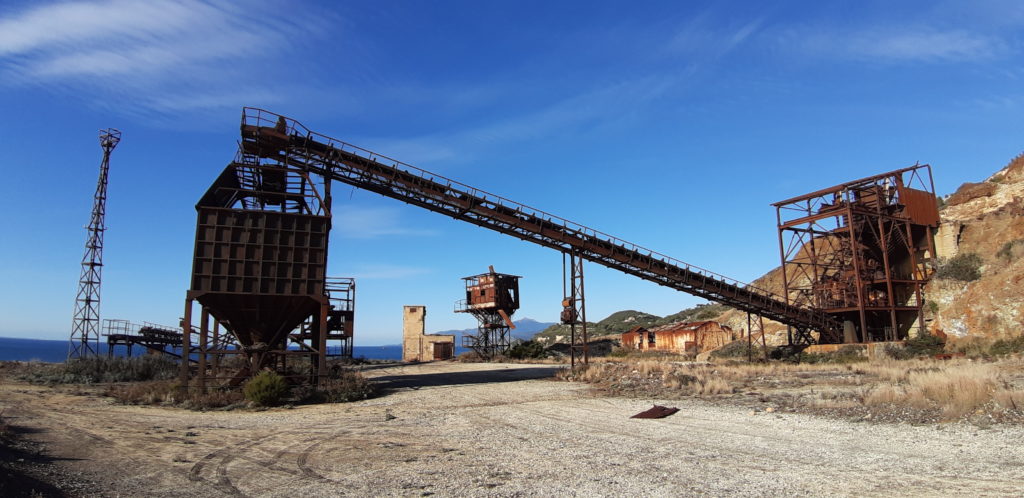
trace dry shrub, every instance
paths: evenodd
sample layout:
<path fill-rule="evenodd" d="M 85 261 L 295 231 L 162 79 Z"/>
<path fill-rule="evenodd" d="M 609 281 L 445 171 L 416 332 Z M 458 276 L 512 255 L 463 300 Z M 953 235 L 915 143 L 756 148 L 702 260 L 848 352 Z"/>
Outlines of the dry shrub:
<path fill-rule="evenodd" d="M 176 378 L 179 368 L 177 362 L 161 356 L 144 355 L 137 357 L 108 357 L 100 356 L 84 358 L 75 358 L 59 364 L 33 364 L 18 376 L 19 379 L 34 383 L 53 384 L 86 384 L 166 380 Z"/>
<path fill-rule="evenodd" d="M 371 397 L 375 392 L 374 385 L 359 373 L 352 371 L 341 371 L 336 377 L 326 380 L 318 390 L 322 396 L 324 401 L 332 403 L 347 402 L 362 400 Z"/>
<path fill-rule="evenodd" d="M 204 410 L 222 408 L 229 409 L 247 405 L 243 395 L 238 389 L 232 389 L 228 390 L 211 390 L 206 393 L 190 392 L 180 405 L 186 409 L 199 410 Z"/>
<path fill-rule="evenodd" d="M 946 204 L 952 206 L 965 203 L 978 198 L 988 197 L 994 194 L 998 188 L 996 184 L 990 183 L 972 183 L 968 182 L 961 185 L 954 194 L 950 195 L 946 200 Z"/>
<path fill-rule="evenodd" d="M 456 357 L 456 361 L 461 362 L 470 363 L 474 363 L 483 362 L 484 360 L 479 354 L 474 351 L 467 351 L 460 354 Z"/>
<path fill-rule="evenodd" d="M 124 404 L 147 405 L 173 404 L 177 402 L 180 385 L 174 381 L 155 381 L 151 382 L 144 382 L 114 385 L 109 387 L 105 394 L 116 399 Z"/>
<path fill-rule="evenodd" d="M 817 397 L 809 401 L 809 406 L 816 409 L 843 410 L 851 409 L 859 407 L 864 404 L 864 397 L 857 392 L 839 391 L 841 392 L 820 392 Z"/>
<path fill-rule="evenodd" d="M 918 389 L 924 397 L 940 406 L 945 417 L 949 419 L 958 418 L 980 408 L 992 399 L 998 380 L 996 372 L 989 366 L 978 365 L 974 366 L 962 366 L 957 369 L 946 369 L 936 372 L 921 372 L 911 374 L 909 378 L 910 389 Z"/>
<path fill-rule="evenodd" d="M 609 372 L 613 369 L 603 364 L 597 365 L 586 365 L 582 367 L 577 367 L 577 372 L 575 380 L 583 382 L 594 383 L 602 381 L 607 379 Z"/>
<path fill-rule="evenodd" d="M 863 401 L 866 406 L 879 406 L 883 405 L 904 406 L 920 409 L 935 408 L 941 410 L 943 420 L 953 420 L 980 410 L 985 411 L 994 399 L 1000 408 L 1016 410 L 1015 403 L 1024 397 L 1024 393 L 1014 391 L 1002 379 L 994 366 L 955 362 L 939 367 L 921 367 L 892 365 L 880 366 L 867 369 L 885 382 L 871 390 Z"/>
<path fill-rule="evenodd" d="M 893 385 L 883 384 L 872 389 L 863 399 L 863 404 L 867 406 L 881 406 L 885 405 L 902 406 L 908 406 L 919 409 L 925 409 L 930 407 L 931 405 L 918 388 L 906 388 Z"/>
<path fill-rule="evenodd" d="M 724 394 L 729 394 L 733 393 L 733 388 L 729 385 L 727 381 L 721 378 L 710 378 L 700 383 L 700 390 L 699 394 L 709 395 Z"/>
<path fill-rule="evenodd" d="M 242 394 L 237 390 L 222 390 L 214 389 L 202 394 L 195 390 L 183 391 L 178 383 L 174 381 L 154 381 L 113 385 L 108 388 L 105 394 L 124 404 L 141 405 L 178 405 L 186 409 L 201 410 L 236 406 L 245 402 Z"/>
<path fill-rule="evenodd" d="M 644 360 L 637 364 L 636 368 L 642 375 L 647 376 L 664 373 L 666 370 L 667 363 L 661 361 L 651 360 Z"/>
<path fill-rule="evenodd" d="M 967 357 L 974 358 L 987 356 L 989 351 L 996 339 L 991 337 L 983 336 L 968 336 L 964 337 L 952 337 L 948 339 L 946 349 L 951 352 L 956 353 L 964 353 Z"/>
<path fill-rule="evenodd" d="M 1018 412 L 1024 411 L 1024 392 L 1005 389 L 999 389 L 993 395 L 993 399 L 998 406 L 1005 410 L 1012 410 Z"/>

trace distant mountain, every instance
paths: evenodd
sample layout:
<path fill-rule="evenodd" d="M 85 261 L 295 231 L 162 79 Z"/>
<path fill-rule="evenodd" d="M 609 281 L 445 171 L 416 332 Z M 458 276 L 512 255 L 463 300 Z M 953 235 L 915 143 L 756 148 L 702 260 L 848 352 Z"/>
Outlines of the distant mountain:
<path fill-rule="evenodd" d="M 512 321 L 517 327 L 510 332 L 513 339 L 528 340 L 532 338 L 539 332 L 546 329 L 555 324 L 550 322 L 541 322 L 529 318 L 525 318 Z M 434 332 L 436 334 L 448 334 L 460 336 L 467 335 L 472 335 L 477 333 L 477 328 L 470 328 L 472 329 L 453 330 Z M 457 344 L 461 344 L 460 340 L 457 340 Z"/>
<path fill-rule="evenodd" d="M 717 304 L 701 304 L 664 317 L 658 316 L 635 310 L 627 310 L 616 312 L 598 322 L 587 322 L 588 336 L 592 338 L 611 335 L 619 335 L 637 326 L 649 327 L 678 322 L 689 322 L 713 319 L 731 308 Z M 534 335 L 533 339 L 548 345 L 561 342 L 568 342 L 571 331 L 567 325 L 554 324 Z"/>

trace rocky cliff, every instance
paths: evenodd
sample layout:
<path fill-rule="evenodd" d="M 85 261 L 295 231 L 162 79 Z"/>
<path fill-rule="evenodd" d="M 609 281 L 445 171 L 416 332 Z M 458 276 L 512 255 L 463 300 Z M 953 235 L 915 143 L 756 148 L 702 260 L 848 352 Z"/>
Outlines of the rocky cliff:
<path fill-rule="evenodd" d="M 937 239 L 938 256 L 947 261 L 955 257 L 974 253 L 980 258 L 979 279 L 966 281 L 948 278 L 935 279 L 927 286 L 928 311 L 931 316 L 930 329 L 961 338 L 968 335 L 1001 336 L 1022 334 L 1024 322 L 1024 153 L 981 183 L 966 183 L 946 199 L 942 211 L 942 224 Z"/>

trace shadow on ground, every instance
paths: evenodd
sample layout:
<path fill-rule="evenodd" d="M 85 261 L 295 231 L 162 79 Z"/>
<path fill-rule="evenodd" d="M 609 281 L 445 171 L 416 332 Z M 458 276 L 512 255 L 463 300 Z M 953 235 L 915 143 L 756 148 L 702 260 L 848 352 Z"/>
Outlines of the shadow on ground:
<path fill-rule="evenodd" d="M 494 383 L 500 383 L 539 379 L 552 378 L 558 370 L 563 367 L 557 365 L 533 366 L 519 368 L 506 368 L 487 370 L 441 373 L 407 374 L 385 376 L 377 377 L 373 379 L 383 390 L 390 390 L 406 388 L 415 389 L 426 387 Z"/>
<path fill-rule="evenodd" d="M 66 458 L 55 458 L 46 455 L 39 446 L 26 440 L 24 436 L 41 432 L 35 429 L 20 426 L 4 425 L 4 429 L 0 435 L 0 497 L 62 497 L 70 495 L 49 482 L 57 469 L 52 465 L 59 460 L 77 460 Z"/>

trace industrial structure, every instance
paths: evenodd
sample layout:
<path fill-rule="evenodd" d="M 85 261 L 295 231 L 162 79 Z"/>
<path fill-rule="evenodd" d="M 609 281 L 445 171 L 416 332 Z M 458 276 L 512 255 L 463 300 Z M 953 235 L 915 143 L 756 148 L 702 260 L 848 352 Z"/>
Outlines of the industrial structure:
<path fill-rule="evenodd" d="M 934 235 L 940 220 L 930 167 L 926 164 L 909 167 L 849 182 L 776 203 L 783 284 L 787 303 L 823 311 L 842 324 L 844 328 L 820 330 L 819 343 L 850 343 L 901 340 L 924 328 L 923 308 L 924 304 L 923 288 L 936 269 Z M 807 342 L 807 338 L 793 338 L 798 342 Z"/>
<path fill-rule="evenodd" d="M 659 351 L 686 354 L 696 354 L 723 346 L 735 339 L 732 329 L 720 323 L 712 321 L 700 321 L 698 322 L 684 322 L 672 323 L 650 328 L 637 326 L 622 334 L 621 344 L 627 348 L 642 351 Z"/>
<path fill-rule="evenodd" d="M 158 354 L 164 354 L 178 358 L 183 358 L 180 350 L 182 343 L 182 333 L 180 329 L 146 322 L 140 324 L 121 319 L 106 319 L 103 323 L 103 334 L 107 340 L 107 356 L 113 356 L 117 346 L 125 347 L 126 356 L 131 357 L 134 346 L 139 346 L 149 353 Z"/>
<path fill-rule="evenodd" d="M 508 351 L 511 339 L 510 332 L 515 326 L 511 318 L 520 305 L 518 280 L 522 277 L 506 274 L 496 273 L 492 265 L 486 273 L 463 278 L 465 285 L 465 299 L 456 302 L 454 311 L 472 314 L 478 320 L 478 330 L 477 334 L 463 336 L 463 346 L 471 349 L 483 358 L 488 359 Z"/>
<path fill-rule="evenodd" d="M 425 329 L 426 306 L 403 306 L 403 339 L 402 360 L 406 362 L 415 362 L 450 359 L 454 357 L 455 336 L 447 334 L 426 334 Z"/>
<path fill-rule="evenodd" d="M 111 153 L 120 141 L 121 132 L 113 128 L 99 131 L 99 139 L 103 154 L 89 223 L 84 255 L 81 262 L 81 273 L 75 301 L 69 344 L 68 359 L 95 356 L 99 355 L 100 319 L 100 297 L 102 270 L 102 257 L 104 240 L 109 164 Z"/>
<path fill-rule="evenodd" d="M 568 259 L 563 321 L 574 326 L 573 357 L 587 361 L 582 261 L 586 260 L 743 311 L 761 321 L 768 318 L 789 326 L 789 353 L 815 342 L 863 341 L 905 336 L 911 311 L 921 312 L 920 286 L 930 275 L 930 244 L 934 213 L 923 206 L 934 201 L 933 190 L 910 187 L 912 179 L 931 169 L 919 165 L 778 203 L 780 239 L 787 282 L 782 295 L 714 273 L 562 218 L 306 129 L 298 122 L 261 109 L 244 108 L 240 152 L 200 200 L 192 285 L 187 295 L 184 330 L 190 331 L 192 301 L 201 303 L 199 378 L 204 378 L 209 316 L 233 334 L 247 361 L 231 380 L 235 381 L 268 366 L 287 373 L 287 361 L 294 356 L 310 358 L 310 380 L 323 378 L 328 337 L 351 337 L 351 313 L 332 306 L 325 275 L 332 181 L 338 181 L 562 252 Z M 469 345 L 491 352 L 506 346 L 497 319 L 486 318 L 483 335 Z M 494 272 L 467 278 L 467 288 L 491 285 L 483 277 L 498 279 Z M 830 293 L 832 282 L 848 283 L 847 267 L 855 270 L 846 292 Z M 501 307 L 508 319 L 494 308 L 492 313 L 508 326 L 513 308 Z M 883 313 L 889 313 L 889 332 L 877 326 Z M 286 348 L 287 339 L 301 339 L 299 352 Z M 799 217 L 782 219 L 783 210 L 804 210 Z M 859 318 L 860 332 L 849 333 L 851 318 Z M 838 220 L 833 228 L 815 228 L 829 218 Z M 182 348 L 188 352 L 191 333 L 185 333 Z M 472 296 L 468 294 L 466 311 L 472 313 Z M 189 376 L 188 362 L 183 362 L 183 378 Z M 518 308 L 518 293 L 509 296 Z"/>
<path fill-rule="evenodd" d="M 196 387 L 203 389 L 210 383 L 236 385 L 262 369 L 272 369 L 295 381 L 321 382 L 327 373 L 330 340 L 339 343 L 334 355 L 351 355 L 352 347 L 355 285 L 353 279 L 329 279 L 326 275 L 329 233 L 331 222 L 331 181 L 324 176 L 311 173 L 301 160 L 280 146 L 287 138 L 283 117 L 266 130 L 243 124 L 242 142 L 236 158 L 221 173 L 197 204 L 197 223 L 191 286 L 186 295 L 182 351 L 191 351 L 193 302 L 202 305 L 198 336 Z M 235 338 L 238 348 L 221 348 L 211 336 L 210 318 L 216 330 L 220 325 Z M 241 365 L 228 371 L 220 357 L 241 354 Z M 186 385 L 190 376 L 189 362 L 182 362 L 181 379 Z"/>

